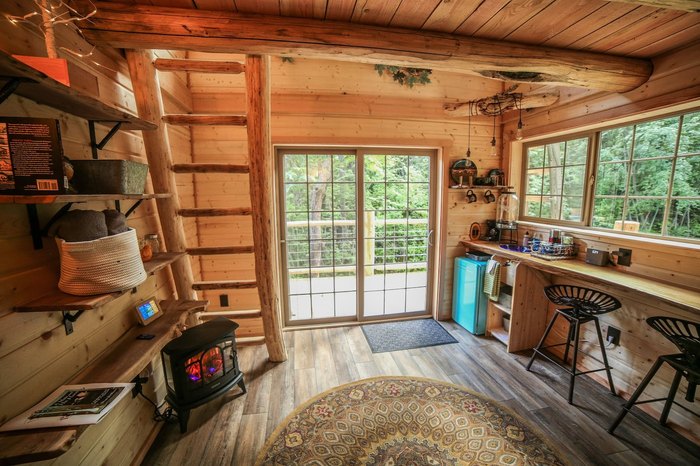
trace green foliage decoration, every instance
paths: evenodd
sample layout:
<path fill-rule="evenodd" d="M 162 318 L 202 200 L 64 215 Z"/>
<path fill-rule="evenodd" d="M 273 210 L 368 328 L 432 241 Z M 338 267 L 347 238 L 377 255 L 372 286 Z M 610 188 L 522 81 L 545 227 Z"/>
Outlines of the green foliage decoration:
<path fill-rule="evenodd" d="M 411 88 L 418 84 L 423 85 L 429 84 L 431 82 L 430 77 L 432 70 L 428 69 L 404 67 L 388 65 L 376 64 L 375 69 L 379 75 L 389 74 L 393 79 L 401 85 L 405 85 Z"/>

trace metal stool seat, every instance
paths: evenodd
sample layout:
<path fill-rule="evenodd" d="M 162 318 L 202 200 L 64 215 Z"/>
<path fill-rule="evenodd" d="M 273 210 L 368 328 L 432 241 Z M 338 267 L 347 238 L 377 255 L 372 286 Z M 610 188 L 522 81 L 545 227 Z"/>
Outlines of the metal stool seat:
<path fill-rule="evenodd" d="M 604 370 L 606 371 L 611 393 L 616 394 L 606 354 L 599 322 L 597 316 L 603 314 L 611 312 L 621 307 L 621 303 L 615 298 L 605 293 L 588 288 L 571 285 L 552 285 L 545 287 L 544 291 L 548 299 L 556 305 L 565 307 L 557 309 L 539 343 L 533 350 L 533 354 L 526 368 L 529 372 L 538 354 L 566 370 L 570 375 L 568 402 L 572 404 L 576 376 Z M 578 359 L 580 329 L 581 325 L 592 320 L 595 324 L 604 364 L 604 368 L 586 371 L 578 371 L 576 367 Z M 567 339 L 565 343 L 543 346 L 546 339 L 560 315 L 569 322 L 569 329 Z M 542 352 L 543 349 L 560 346 L 566 345 L 562 365 Z M 573 358 L 570 369 L 566 366 L 570 349 L 573 336 Z"/>
<path fill-rule="evenodd" d="M 619 414 L 608 430 L 611 435 L 634 405 L 660 401 L 666 401 L 659 421 L 662 426 L 666 424 L 672 404 L 678 404 L 674 401 L 682 376 L 688 380 L 688 387 L 685 398 L 689 402 L 694 402 L 697 386 L 700 382 L 700 323 L 664 316 L 655 316 L 647 319 L 647 323 L 653 328 L 658 331 L 680 349 L 682 353 L 659 356 L 647 374 L 628 401 L 624 405 Z M 668 364 L 675 369 L 676 373 L 670 387 L 667 397 L 641 401 L 637 401 L 664 362 Z"/>

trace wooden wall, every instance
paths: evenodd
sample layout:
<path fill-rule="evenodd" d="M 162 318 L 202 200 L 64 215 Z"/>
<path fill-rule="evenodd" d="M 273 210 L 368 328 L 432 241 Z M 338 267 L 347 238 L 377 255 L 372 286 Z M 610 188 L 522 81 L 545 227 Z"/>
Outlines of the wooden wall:
<path fill-rule="evenodd" d="M 80 369 L 93 360 L 136 323 L 132 305 L 154 295 L 161 299 L 173 297 L 172 276 L 167 268 L 148 279 L 135 294 L 126 294 L 105 306 L 84 313 L 76 323 L 74 333 L 66 337 L 59 313 L 15 313 L 12 308 L 56 287 L 58 279 L 58 258 L 54 240 L 45 238 L 43 249 L 35 251 L 32 247 L 25 207 L 21 205 L 1 204 L 0 210 L 0 344 L 0 423 L 29 408 L 60 385 L 69 381 Z M 111 464 L 129 464 L 139 455 L 145 440 L 159 427 L 152 419 L 152 407 L 143 400 L 127 397 L 102 423 L 88 430 L 68 453 L 53 462 L 57 464 L 102 464 L 108 457 Z M 135 113 L 135 105 L 127 64 L 117 51 L 96 49 L 91 57 L 81 60 L 59 53 L 69 59 L 71 86 L 96 97 L 110 105 Z M 0 106 L 0 115 L 54 118 L 60 120 L 64 152 L 71 159 L 91 158 L 87 121 L 13 95 Z M 0 23 L 0 48 L 9 53 L 45 56 L 44 44 L 35 29 L 13 25 L 3 19 Z M 137 131 L 119 131 L 100 154 L 101 158 L 127 159 L 146 163 L 141 133 Z M 145 201 L 129 218 L 129 226 L 136 229 L 139 236 L 152 232 L 161 233 L 154 201 Z M 179 96 L 186 95 L 186 84 L 182 75 L 162 80 L 168 107 L 188 108 L 189 103 L 180 101 Z M 68 27 L 58 27 L 57 33 L 58 44 L 86 54 L 93 48 Z M 26 0 L 3 2 L 3 11 L 22 15 L 32 10 L 33 2 Z M 61 205 L 38 206 L 42 225 Z M 189 134 L 172 134 L 183 148 L 183 157 L 189 157 Z M 104 202 L 77 205 L 73 208 L 102 210 L 114 206 Z M 110 128 L 97 125 L 98 138 Z M 160 365 L 158 357 L 152 364 L 158 374 Z M 153 391 L 153 384 L 147 384 L 146 391 Z M 153 192 L 149 179 L 147 192 Z M 125 208 L 130 206 L 129 201 L 122 201 Z M 162 389 L 162 374 L 158 379 Z"/>
<path fill-rule="evenodd" d="M 410 89 L 393 82 L 390 77 L 378 75 L 372 65 L 295 58 L 291 63 L 272 57 L 272 136 L 274 145 L 337 145 L 427 147 L 438 149 L 441 155 L 440 169 L 447 170 L 451 162 L 464 157 L 467 146 L 467 119 L 447 117 L 441 108 L 444 103 L 491 95 L 502 91 L 502 83 L 492 80 L 449 73 L 434 72 L 431 76 L 432 83 Z M 459 236 L 465 233 L 471 223 L 494 217 L 495 207 L 482 202 L 467 204 L 462 190 L 444 190 L 440 203 L 444 210 L 443 224 L 444 266 L 438 313 L 442 319 L 451 316 L 452 259 L 463 252 L 458 245 Z M 190 73 L 190 85 L 195 113 L 244 113 L 244 83 L 242 75 L 226 75 Z M 247 156 L 244 129 L 225 127 L 194 127 L 193 132 L 193 158 L 194 162 L 245 163 Z M 246 175 L 229 176 L 224 182 L 224 175 L 197 175 L 196 200 L 200 206 L 225 207 L 249 206 Z M 222 217 L 208 220 L 200 232 L 201 246 L 251 244 L 251 226 L 248 218 Z M 202 275 L 205 280 L 254 278 L 252 256 L 238 255 L 202 259 Z M 472 156 L 481 174 L 500 166 L 500 157 L 489 156 L 493 122 L 489 117 L 472 118 Z M 252 290 L 248 293 L 240 291 L 229 293 L 232 305 L 227 309 L 258 309 L 257 294 Z M 239 331 L 244 335 L 262 334 L 259 321 L 244 321 Z M 217 54 L 189 53 L 191 58 L 223 59 L 240 57 Z M 209 309 L 217 309 L 219 292 L 203 293 L 212 303 Z"/>
<path fill-rule="evenodd" d="M 536 139 L 623 123 L 700 106 L 700 43 L 654 59 L 654 72 L 649 82 L 625 94 L 616 94 L 574 89 L 561 89 L 561 98 L 557 105 L 524 113 L 525 138 Z M 700 320 L 700 315 L 638 297 L 633 293 L 610 292 L 623 302 L 623 308 L 601 318 L 604 335 L 608 325 L 622 329 L 621 344 L 609 351 L 608 355 L 614 368 L 613 377 L 619 391 L 626 399 L 637 386 L 658 355 L 678 352 L 675 348 L 645 323 L 645 318 L 656 315 L 669 315 L 696 321 Z M 617 267 L 624 273 L 634 273 L 681 285 L 700 291 L 700 246 L 685 244 L 635 239 L 590 231 L 574 230 L 572 234 L 581 248 L 581 259 L 587 246 L 612 251 L 621 247 L 633 249 L 631 267 Z M 510 161 L 510 171 L 514 182 L 520 179 L 521 144 L 512 140 L 517 122 L 517 113 L 505 116 L 503 132 L 506 151 L 506 164 Z M 697 418 L 675 407 L 669 420 L 677 429 L 689 434 L 693 430 L 696 441 L 700 440 Z M 655 380 L 646 393 L 654 397 L 664 396 L 670 384 L 671 371 L 663 370 L 663 376 Z M 659 403 L 644 406 L 657 417 L 661 407 Z M 523 226 L 520 234 L 527 230 L 544 234 L 548 229 Z M 585 366 L 592 368 L 599 367 L 599 361 L 585 358 Z M 592 342 L 595 334 L 587 327 L 583 338 Z M 595 354 L 599 352 L 596 346 L 589 343 L 585 346 Z M 563 338 L 564 330 L 560 326 L 557 337 Z M 683 381 L 680 392 L 685 393 L 686 385 Z M 599 374 L 594 374 L 596 380 L 603 381 Z"/>

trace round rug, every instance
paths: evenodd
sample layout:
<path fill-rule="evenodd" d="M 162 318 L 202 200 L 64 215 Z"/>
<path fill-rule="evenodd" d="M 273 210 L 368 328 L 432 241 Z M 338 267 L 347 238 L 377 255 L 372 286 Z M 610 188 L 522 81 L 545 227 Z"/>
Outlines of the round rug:
<path fill-rule="evenodd" d="M 257 458 L 256 465 L 451 465 L 480 464 L 515 465 L 562 465 L 566 464 L 555 451 L 519 417 L 494 401 L 460 386 L 430 379 L 392 376 L 366 379 L 331 389 L 311 399 L 296 409 L 279 425 L 265 444 Z"/>

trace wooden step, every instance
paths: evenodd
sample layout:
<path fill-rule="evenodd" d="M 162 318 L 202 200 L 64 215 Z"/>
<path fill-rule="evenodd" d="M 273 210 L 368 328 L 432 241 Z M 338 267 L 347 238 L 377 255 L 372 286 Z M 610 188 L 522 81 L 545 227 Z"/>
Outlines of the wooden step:
<path fill-rule="evenodd" d="M 231 216 L 244 216 L 251 215 L 252 212 L 250 208 L 194 208 L 190 209 L 179 209 L 178 214 L 184 217 L 208 217 Z"/>
<path fill-rule="evenodd" d="M 240 319 L 244 319 L 257 318 L 261 317 L 261 310 L 222 310 L 220 311 L 208 311 L 204 312 L 199 315 L 200 319 L 204 320 L 208 320 L 217 317 L 225 317 L 233 320 Z"/>
<path fill-rule="evenodd" d="M 245 71 L 245 66 L 243 63 L 232 61 L 194 60 L 188 59 L 168 59 L 158 58 L 153 62 L 156 69 L 160 71 L 186 71 L 206 73 L 216 73 L 239 74 Z"/>
<path fill-rule="evenodd" d="M 192 288 L 199 291 L 206 290 L 235 289 L 247 289 L 256 288 L 257 284 L 255 280 L 222 280 L 220 281 L 202 281 L 193 283 Z"/>
<path fill-rule="evenodd" d="M 200 247 L 186 248 L 186 252 L 190 255 L 212 255 L 235 254 L 243 254 L 254 253 L 254 246 L 223 246 L 221 247 Z"/>
<path fill-rule="evenodd" d="M 245 174 L 249 173 L 249 165 L 223 164 L 197 163 L 191 163 L 189 164 L 174 164 L 172 167 L 172 171 L 176 173 L 184 173 L 188 174 L 195 173 L 226 173 Z"/>
<path fill-rule="evenodd" d="M 249 337 L 236 337 L 236 344 L 238 347 L 247 346 L 251 346 L 264 344 L 265 340 L 265 336 L 253 336 Z"/>
<path fill-rule="evenodd" d="M 163 122 L 173 125 L 190 126 L 194 125 L 217 126 L 222 125 L 241 126 L 245 126 L 247 120 L 245 115 L 227 115 L 205 114 L 171 114 L 163 116 Z"/>

